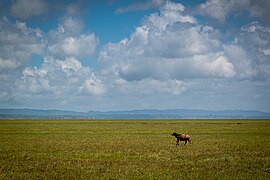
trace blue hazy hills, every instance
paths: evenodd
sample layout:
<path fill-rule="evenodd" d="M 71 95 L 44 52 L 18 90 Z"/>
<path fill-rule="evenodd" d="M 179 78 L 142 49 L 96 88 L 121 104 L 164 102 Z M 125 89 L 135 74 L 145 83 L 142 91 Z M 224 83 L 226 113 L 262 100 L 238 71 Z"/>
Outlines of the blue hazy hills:
<path fill-rule="evenodd" d="M 119 111 L 93 111 L 83 112 L 60 110 L 48 110 L 30 109 L 26 108 L 24 109 L 0 109 L 0 118 L 5 119 L 187 119 L 231 119 L 235 118 L 240 119 L 250 119 L 254 118 L 261 119 L 266 119 L 270 118 L 270 113 L 260 111 L 252 110 L 220 110 L 216 111 L 212 110 L 203 110 L 181 109 L 170 109 L 166 110 L 148 109 L 135 110 Z"/>

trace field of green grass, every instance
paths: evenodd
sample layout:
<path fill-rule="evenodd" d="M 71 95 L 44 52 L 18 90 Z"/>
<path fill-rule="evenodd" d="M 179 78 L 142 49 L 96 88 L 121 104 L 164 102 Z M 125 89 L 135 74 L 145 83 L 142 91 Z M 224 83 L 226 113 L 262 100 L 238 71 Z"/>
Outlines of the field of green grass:
<path fill-rule="evenodd" d="M 270 179 L 270 120 L 109 120 L 4 120 L 0 120 L 0 179 Z M 192 144 L 183 145 L 183 141 L 176 147 L 176 139 L 170 135 L 174 131 L 180 133 L 187 133 L 191 136 Z"/>

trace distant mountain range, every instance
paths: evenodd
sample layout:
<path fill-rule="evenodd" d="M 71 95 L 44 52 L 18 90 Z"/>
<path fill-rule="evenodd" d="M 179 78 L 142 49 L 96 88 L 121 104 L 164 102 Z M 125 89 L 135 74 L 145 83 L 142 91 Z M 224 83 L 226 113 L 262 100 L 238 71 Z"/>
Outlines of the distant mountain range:
<path fill-rule="evenodd" d="M 270 119 L 270 113 L 260 111 L 250 110 L 224 110 L 220 111 L 206 110 L 176 109 L 161 110 L 151 109 L 133 110 L 127 111 L 98 111 L 78 112 L 74 111 L 54 110 L 48 110 L 30 109 L 24 108 L 26 109 L 0 109 L 0 119 L 231 119 L 235 118 L 240 119 L 250 119 L 254 118 L 261 119 Z"/>

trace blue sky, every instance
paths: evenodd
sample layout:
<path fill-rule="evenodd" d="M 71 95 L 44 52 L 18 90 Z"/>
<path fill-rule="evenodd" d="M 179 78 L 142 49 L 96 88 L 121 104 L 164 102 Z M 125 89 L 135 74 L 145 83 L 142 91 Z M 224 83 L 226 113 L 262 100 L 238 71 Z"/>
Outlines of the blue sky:
<path fill-rule="evenodd" d="M 5 0 L 0 2 L 0 108 L 19 108 L 60 109 L 81 111 L 96 110 L 162 109 L 209 109 L 214 110 L 241 109 L 246 110 L 250 109 L 270 112 L 270 2 L 262 0 L 255 1 L 249 0 L 180 0 L 176 1 L 156 0 L 141 1 L 103 0 L 99 1 L 77 0 L 64 1 L 36 0 Z"/>

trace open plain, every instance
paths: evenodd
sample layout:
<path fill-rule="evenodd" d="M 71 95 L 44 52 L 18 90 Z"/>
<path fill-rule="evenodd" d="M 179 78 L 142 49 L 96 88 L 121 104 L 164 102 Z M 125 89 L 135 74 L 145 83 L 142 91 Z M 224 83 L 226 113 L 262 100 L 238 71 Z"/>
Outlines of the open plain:
<path fill-rule="evenodd" d="M 270 179 L 270 120 L 0 120 L 0 179 Z M 183 141 L 176 147 L 176 139 L 170 135 L 172 132 L 187 133 L 191 136 L 192 144 L 183 145 Z"/>

